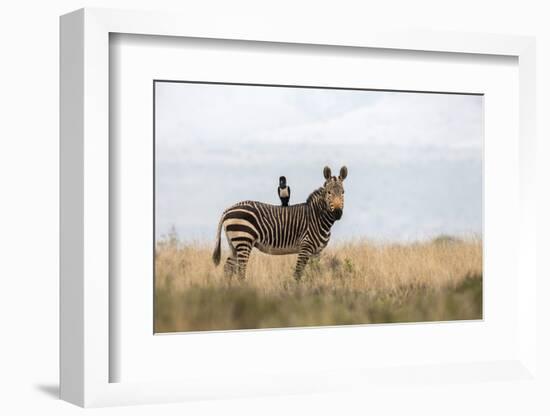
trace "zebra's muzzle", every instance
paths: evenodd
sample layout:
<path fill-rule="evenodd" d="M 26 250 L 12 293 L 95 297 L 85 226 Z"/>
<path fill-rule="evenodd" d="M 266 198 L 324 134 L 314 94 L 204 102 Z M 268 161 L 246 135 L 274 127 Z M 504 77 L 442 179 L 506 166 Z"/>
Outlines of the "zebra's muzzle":
<path fill-rule="evenodd" d="M 336 220 L 340 220 L 343 214 L 343 213 L 342 209 L 334 209 L 333 212 L 333 214 Z"/>

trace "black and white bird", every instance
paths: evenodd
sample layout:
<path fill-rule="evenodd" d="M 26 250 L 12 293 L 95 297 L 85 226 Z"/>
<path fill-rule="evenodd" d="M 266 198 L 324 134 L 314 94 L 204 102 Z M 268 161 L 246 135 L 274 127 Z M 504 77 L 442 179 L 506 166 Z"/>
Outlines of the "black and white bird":
<path fill-rule="evenodd" d="M 278 194 L 281 201 L 282 206 L 287 207 L 290 199 L 290 193 L 291 191 L 289 186 L 287 186 L 286 181 L 286 177 L 282 175 L 279 179 Z"/>

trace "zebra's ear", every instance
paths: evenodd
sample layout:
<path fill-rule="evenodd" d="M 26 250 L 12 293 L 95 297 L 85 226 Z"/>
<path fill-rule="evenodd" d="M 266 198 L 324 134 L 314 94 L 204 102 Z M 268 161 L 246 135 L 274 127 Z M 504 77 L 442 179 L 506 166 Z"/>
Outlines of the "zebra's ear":
<path fill-rule="evenodd" d="M 327 166 L 325 166 L 323 172 L 324 177 L 327 181 L 328 180 L 331 178 L 331 169 Z"/>
<path fill-rule="evenodd" d="M 343 181 L 347 176 L 348 172 L 347 168 L 348 167 L 344 166 L 342 168 L 341 166 L 340 172 L 339 179 Z"/>

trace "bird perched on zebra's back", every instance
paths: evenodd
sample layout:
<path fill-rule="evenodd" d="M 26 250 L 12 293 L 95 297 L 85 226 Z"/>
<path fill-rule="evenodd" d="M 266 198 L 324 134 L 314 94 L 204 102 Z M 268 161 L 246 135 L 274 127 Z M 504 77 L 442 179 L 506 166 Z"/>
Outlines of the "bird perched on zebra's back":
<path fill-rule="evenodd" d="M 282 206 L 288 206 L 291 191 L 289 186 L 287 186 L 286 180 L 286 176 L 281 176 L 279 179 L 279 185 L 277 189 L 279 197 L 281 201 Z"/>
<path fill-rule="evenodd" d="M 225 273 L 230 276 L 237 273 L 240 278 L 245 278 L 247 263 L 253 247 L 265 253 L 275 255 L 298 254 L 294 275 L 295 279 L 299 280 L 307 263 L 312 256 L 317 255 L 325 248 L 329 241 L 331 228 L 336 221 L 342 219 L 344 203 L 344 190 L 343 183 L 349 172 L 345 166 L 340 169 L 339 176 L 332 176 L 330 167 L 324 167 L 323 174 L 325 180 L 323 186 L 313 191 L 304 203 L 292 205 L 286 207 L 268 204 L 256 201 L 243 201 L 235 204 L 224 211 L 218 225 L 216 245 L 213 255 L 214 264 L 219 265 L 221 257 L 221 233 L 223 227 L 229 244 L 230 252 L 224 267 Z"/>

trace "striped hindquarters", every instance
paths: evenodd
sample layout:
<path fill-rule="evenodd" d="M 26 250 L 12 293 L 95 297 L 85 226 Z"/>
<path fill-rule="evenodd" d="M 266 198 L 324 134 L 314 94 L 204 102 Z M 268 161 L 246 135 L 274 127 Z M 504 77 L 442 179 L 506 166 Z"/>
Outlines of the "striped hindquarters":
<path fill-rule="evenodd" d="M 223 223 L 228 239 L 235 249 L 240 244 L 250 244 L 267 253 L 274 254 L 285 254 L 297 251 L 299 244 L 307 229 L 307 209 L 305 204 L 284 207 L 252 201 L 246 201 L 237 204 L 226 210 L 223 216 Z"/>

